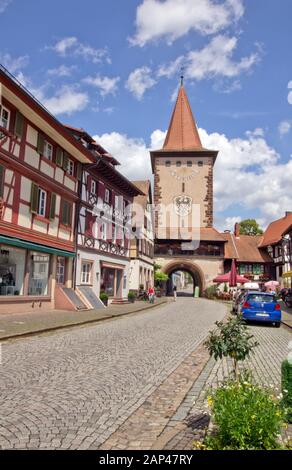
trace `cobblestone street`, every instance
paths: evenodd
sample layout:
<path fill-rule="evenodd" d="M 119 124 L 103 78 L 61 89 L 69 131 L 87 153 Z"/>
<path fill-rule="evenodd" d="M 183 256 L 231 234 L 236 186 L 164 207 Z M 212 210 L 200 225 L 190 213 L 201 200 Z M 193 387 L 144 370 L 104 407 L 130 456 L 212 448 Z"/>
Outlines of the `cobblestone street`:
<path fill-rule="evenodd" d="M 150 311 L 114 320 L 101 324 L 2 344 L 2 357 L 0 391 L 0 448 L 96 449 L 127 420 L 180 364 L 197 348 L 206 336 L 216 320 L 222 319 L 226 312 L 225 306 L 204 300 L 195 300 L 191 298 L 180 298 L 177 302 L 162 306 Z M 181 377 L 174 391 L 180 389 L 180 383 L 186 381 L 186 377 Z M 184 394 L 189 390 L 182 387 Z"/>

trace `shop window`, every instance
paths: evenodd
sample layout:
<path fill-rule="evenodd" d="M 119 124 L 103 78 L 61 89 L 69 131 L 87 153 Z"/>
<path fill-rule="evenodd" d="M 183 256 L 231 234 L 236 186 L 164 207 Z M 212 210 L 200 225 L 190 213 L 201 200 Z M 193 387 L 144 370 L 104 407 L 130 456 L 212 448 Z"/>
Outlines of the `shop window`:
<path fill-rule="evenodd" d="M 65 282 L 65 258 L 63 257 L 57 257 L 57 265 L 56 276 L 56 280 L 57 284 L 64 284 Z"/>
<path fill-rule="evenodd" d="M 2 245 L 0 248 L 0 296 L 9 295 L 23 295 L 23 289 L 25 266 L 26 251 L 9 246 Z"/>
<path fill-rule="evenodd" d="M 90 262 L 82 262 L 81 267 L 81 284 L 91 284 L 92 263 Z"/>
<path fill-rule="evenodd" d="M 102 292 L 106 292 L 109 297 L 113 297 L 115 294 L 115 269 L 107 268 L 102 268 L 101 275 L 101 290 Z"/>
<path fill-rule="evenodd" d="M 29 291 L 29 295 L 41 296 L 48 295 L 48 286 L 50 257 L 51 256 L 36 252 L 32 252 L 30 255 L 30 268 Z"/>
<path fill-rule="evenodd" d="M 45 140 L 44 143 L 44 145 L 43 156 L 49 160 L 52 161 L 53 157 L 53 146 L 49 142 Z"/>

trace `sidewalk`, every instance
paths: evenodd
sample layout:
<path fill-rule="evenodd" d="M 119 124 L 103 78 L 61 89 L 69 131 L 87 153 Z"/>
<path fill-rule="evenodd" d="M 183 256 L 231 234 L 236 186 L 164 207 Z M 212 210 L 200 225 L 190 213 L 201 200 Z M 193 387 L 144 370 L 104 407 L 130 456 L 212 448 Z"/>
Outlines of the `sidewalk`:
<path fill-rule="evenodd" d="M 281 303 L 282 311 L 282 323 L 283 323 L 291 328 L 292 328 L 292 308 L 289 308 L 285 306 L 284 302 L 279 302 Z"/>
<path fill-rule="evenodd" d="M 143 301 L 137 301 L 132 304 L 119 305 L 109 306 L 108 308 L 88 311 L 84 312 L 60 311 L 53 310 L 40 313 L 30 313 L 8 314 L 0 315 L 0 341 L 23 336 L 47 332 L 69 327 L 93 323 L 154 308 L 167 302 L 166 298 L 157 299 L 153 306 L 148 303 Z"/>

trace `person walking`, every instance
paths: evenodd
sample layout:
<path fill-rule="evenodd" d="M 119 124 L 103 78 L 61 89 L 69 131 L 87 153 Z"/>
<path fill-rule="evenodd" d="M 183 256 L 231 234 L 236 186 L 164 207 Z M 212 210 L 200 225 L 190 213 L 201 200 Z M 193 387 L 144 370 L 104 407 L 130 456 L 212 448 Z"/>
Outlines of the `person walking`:
<path fill-rule="evenodd" d="M 174 300 L 176 303 L 177 297 L 177 286 L 175 285 L 174 284 L 173 289 Z"/>
<path fill-rule="evenodd" d="M 155 291 L 154 289 L 151 285 L 148 290 L 148 295 L 149 301 L 152 305 L 154 302 Z"/>

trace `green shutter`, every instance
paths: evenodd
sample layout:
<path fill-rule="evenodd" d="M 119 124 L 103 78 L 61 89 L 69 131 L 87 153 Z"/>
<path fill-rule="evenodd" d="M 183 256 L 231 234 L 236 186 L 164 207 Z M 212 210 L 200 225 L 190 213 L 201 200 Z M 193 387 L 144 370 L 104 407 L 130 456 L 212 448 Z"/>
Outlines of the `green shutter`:
<path fill-rule="evenodd" d="M 24 124 L 24 118 L 22 114 L 18 111 L 16 111 L 15 124 L 14 129 L 14 133 L 17 137 L 22 138 L 23 134 Z"/>
<path fill-rule="evenodd" d="M 40 133 L 38 133 L 37 150 L 37 152 L 41 155 L 43 155 L 44 151 L 44 140 L 45 142 L 44 136 Z"/>
<path fill-rule="evenodd" d="M 61 168 L 63 165 L 63 154 L 64 154 L 63 150 L 59 147 L 57 147 L 56 158 L 56 165 L 60 166 Z"/>
<path fill-rule="evenodd" d="M 33 213 L 37 213 L 38 207 L 38 194 L 39 186 L 34 183 L 32 183 L 31 188 L 31 201 L 30 199 L 31 207 L 31 212 Z"/>
<path fill-rule="evenodd" d="M 69 159 L 68 154 L 64 152 L 63 159 L 63 170 L 66 172 L 68 169 L 68 163 Z"/>
<path fill-rule="evenodd" d="M 77 177 L 78 181 L 81 181 L 82 179 L 82 164 L 80 163 L 78 163 L 77 168 Z"/>
<path fill-rule="evenodd" d="M 52 193 L 51 195 L 50 208 L 50 212 L 49 216 L 51 220 L 55 219 L 56 203 L 56 194 Z"/>
<path fill-rule="evenodd" d="M 64 225 L 71 225 L 71 216 L 72 206 L 69 202 L 64 200 L 63 202 L 62 200 L 61 220 L 61 223 Z"/>
<path fill-rule="evenodd" d="M 1 164 L 0 166 L 0 197 L 2 198 L 4 194 L 4 185 L 5 173 L 5 169 Z"/>

